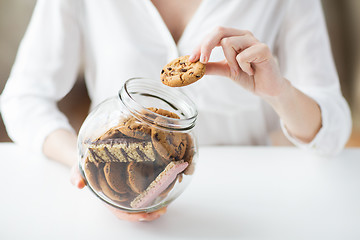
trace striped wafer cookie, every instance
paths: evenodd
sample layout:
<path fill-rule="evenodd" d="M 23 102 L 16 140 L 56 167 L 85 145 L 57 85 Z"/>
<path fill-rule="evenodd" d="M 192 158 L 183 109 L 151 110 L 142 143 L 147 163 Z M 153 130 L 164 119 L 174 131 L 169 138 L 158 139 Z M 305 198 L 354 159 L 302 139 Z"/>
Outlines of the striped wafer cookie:
<path fill-rule="evenodd" d="M 146 142 L 142 141 L 129 141 L 129 139 L 117 139 L 109 141 L 98 141 L 93 143 L 89 145 L 88 150 L 88 157 L 90 162 L 146 162 L 150 161 L 151 162 L 155 161 L 155 155 L 152 143 L 149 141 Z"/>
<path fill-rule="evenodd" d="M 182 161 L 173 161 L 169 163 L 166 167 L 156 178 L 147 188 L 147 189 L 135 198 L 130 204 L 131 207 L 136 208 L 141 208 L 149 206 L 172 182 L 176 179 L 177 175 L 186 169 L 189 163 Z"/>

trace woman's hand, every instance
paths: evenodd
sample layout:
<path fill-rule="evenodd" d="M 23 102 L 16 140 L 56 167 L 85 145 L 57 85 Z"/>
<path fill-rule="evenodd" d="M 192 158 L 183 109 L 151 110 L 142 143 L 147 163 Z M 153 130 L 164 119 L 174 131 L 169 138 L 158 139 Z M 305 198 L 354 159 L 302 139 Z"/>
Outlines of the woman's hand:
<path fill-rule="evenodd" d="M 136 222 L 137 221 L 152 221 L 157 219 L 162 215 L 166 213 L 166 207 L 165 207 L 154 212 L 148 213 L 128 213 L 107 205 L 111 212 L 113 212 L 119 219 Z M 86 182 L 85 181 L 82 177 L 79 171 L 79 169 L 77 164 L 76 164 L 72 167 L 71 172 L 71 182 L 72 184 L 80 189 L 84 188 L 86 186 Z"/>
<path fill-rule="evenodd" d="M 303 142 L 307 143 L 311 142 L 319 131 L 322 125 L 320 106 L 311 98 L 291 85 L 289 81 L 282 76 L 278 65 L 268 46 L 255 38 L 251 32 L 247 31 L 230 28 L 218 27 L 207 36 L 204 40 L 193 52 L 189 59 L 194 62 L 200 59 L 200 62 L 206 63 L 206 74 L 213 75 L 220 75 L 228 77 L 232 79 L 246 89 L 261 97 L 269 103 L 277 113 L 287 129 L 289 134 Z M 221 46 L 225 55 L 225 59 L 220 62 L 208 62 L 212 51 L 217 46 Z"/>
<path fill-rule="evenodd" d="M 228 77 L 232 79 L 246 89 L 257 95 L 265 97 L 268 96 L 275 96 L 280 95 L 288 85 L 287 80 L 282 77 L 278 66 L 269 48 L 266 44 L 262 43 L 255 38 L 251 32 L 247 31 L 230 28 L 218 27 L 207 36 L 204 40 L 192 53 L 190 60 L 194 62 L 200 59 L 200 62 L 207 64 L 206 69 L 206 74 L 213 75 L 220 75 Z M 225 59 L 220 62 L 208 62 L 212 51 L 217 46 L 221 46 L 225 55 Z"/>

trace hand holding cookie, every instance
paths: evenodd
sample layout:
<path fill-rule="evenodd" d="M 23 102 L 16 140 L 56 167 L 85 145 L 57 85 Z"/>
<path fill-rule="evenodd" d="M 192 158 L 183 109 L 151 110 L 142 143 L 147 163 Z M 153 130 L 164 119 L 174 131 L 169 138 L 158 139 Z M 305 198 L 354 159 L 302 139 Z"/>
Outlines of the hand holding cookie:
<path fill-rule="evenodd" d="M 278 66 L 268 46 L 255 38 L 252 33 L 248 31 L 230 28 L 218 27 L 207 36 L 204 40 L 193 52 L 188 61 L 194 62 L 199 61 L 207 65 L 207 74 L 212 75 L 220 75 L 228 77 L 241 85 L 246 89 L 260 96 L 275 96 L 280 94 L 283 90 L 287 83 L 281 74 Z M 208 62 L 212 51 L 217 46 L 221 46 L 225 57 L 224 61 L 218 62 Z"/>

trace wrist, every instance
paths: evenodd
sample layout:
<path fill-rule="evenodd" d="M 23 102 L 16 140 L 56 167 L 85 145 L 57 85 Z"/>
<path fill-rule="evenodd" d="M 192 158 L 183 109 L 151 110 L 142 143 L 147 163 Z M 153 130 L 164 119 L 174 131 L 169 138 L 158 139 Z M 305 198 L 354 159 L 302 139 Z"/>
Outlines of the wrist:
<path fill-rule="evenodd" d="M 51 159 L 62 163 L 70 167 L 77 163 L 77 156 L 78 158 L 77 149 L 77 137 L 74 133 L 64 129 L 58 129 L 51 133 L 45 140 L 43 145 L 43 149 L 44 155 Z"/>
<path fill-rule="evenodd" d="M 294 88 L 290 82 L 290 81 L 284 78 L 283 79 L 283 83 L 279 89 L 276 94 L 272 95 L 268 95 L 263 97 L 263 99 L 275 108 L 279 107 L 284 103 L 285 103 L 290 99 L 293 94 Z"/>
<path fill-rule="evenodd" d="M 312 141 L 320 129 L 322 125 L 321 118 L 321 113 L 319 105 L 311 98 L 296 88 L 286 79 L 285 80 L 284 84 L 278 94 L 273 96 L 267 96 L 263 99 L 268 102 L 272 107 L 278 115 L 283 122 L 290 135 L 300 140 L 305 143 Z"/>

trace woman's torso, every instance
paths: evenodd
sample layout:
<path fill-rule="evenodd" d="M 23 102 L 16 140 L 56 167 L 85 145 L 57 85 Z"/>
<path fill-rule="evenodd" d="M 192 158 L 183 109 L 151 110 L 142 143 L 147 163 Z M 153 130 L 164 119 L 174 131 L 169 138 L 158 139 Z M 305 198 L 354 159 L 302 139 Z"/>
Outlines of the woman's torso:
<path fill-rule="evenodd" d="M 194 4 L 192 17 L 182 20 L 188 24 L 182 25 L 178 29 L 170 27 L 175 24 L 165 23 L 161 13 L 150 0 L 125 0 L 121 1 L 111 0 L 104 1 L 88 0 L 83 2 L 83 7 L 81 15 L 83 30 L 85 73 L 90 97 L 94 106 L 109 97 L 115 96 L 126 79 L 133 77 L 147 77 L 159 79 L 162 67 L 171 60 L 182 55 L 188 55 L 202 41 L 205 36 L 217 26 L 223 26 L 249 30 L 261 41 L 266 43 L 274 51 L 277 33 L 280 27 L 282 15 L 284 11 L 286 1 L 220 0 L 203 0 L 198 7 Z M 278 120 L 272 110 L 259 98 L 244 90 L 229 79 L 217 76 L 205 76 L 203 79 L 192 85 L 181 89 L 193 99 L 199 111 L 197 130 L 200 144 L 268 144 L 267 134 L 278 126 Z M 215 48 L 211 56 L 210 61 L 217 61 L 225 59 L 220 48 Z"/>

